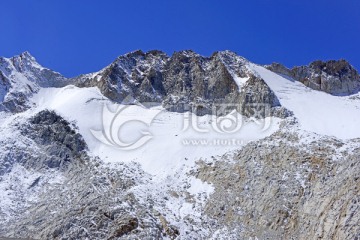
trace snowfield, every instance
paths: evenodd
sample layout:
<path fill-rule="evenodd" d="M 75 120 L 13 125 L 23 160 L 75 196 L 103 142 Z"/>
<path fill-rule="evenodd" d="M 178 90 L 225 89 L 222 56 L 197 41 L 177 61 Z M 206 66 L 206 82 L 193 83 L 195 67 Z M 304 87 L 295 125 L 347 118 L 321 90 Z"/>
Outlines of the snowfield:
<path fill-rule="evenodd" d="M 226 51 L 219 55 L 227 73 L 231 75 L 236 84 L 231 88 L 238 94 L 231 100 L 236 103 L 271 102 L 271 110 L 285 118 L 269 117 L 262 119 L 248 118 L 234 111 L 225 116 L 204 115 L 198 116 L 188 112 L 182 113 L 166 111 L 159 103 L 146 107 L 132 99 L 132 104 L 120 104 L 110 100 L 96 87 L 76 87 L 67 83 L 78 84 L 55 73 L 53 79 L 58 85 L 46 82 L 47 76 L 37 82 L 41 72 L 49 73 L 49 69 L 41 68 L 29 54 L 25 54 L 29 60 L 22 73 L 16 72 L 12 62 L 5 59 L 3 63 L 12 67 L 6 76 L 11 80 L 10 88 L 6 85 L 0 89 L 0 99 L 14 97 L 12 91 L 25 94 L 26 108 L 11 112 L 0 111 L 0 158 L 2 162 L 0 180 L 0 221 L 4 232 L 9 231 L 7 223 L 21 221 L 28 206 L 33 206 L 23 226 L 53 223 L 49 231 L 58 233 L 58 225 L 71 226 L 62 233 L 66 236 L 70 230 L 100 235 L 97 226 L 103 224 L 101 231 L 117 236 L 119 229 L 130 234 L 143 233 L 148 230 L 159 230 L 165 239 L 202 239 L 205 235 L 209 239 L 239 239 L 239 232 L 250 231 L 252 235 L 256 229 L 251 227 L 259 225 L 260 232 L 266 227 L 283 230 L 300 219 L 315 219 L 309 226 L 318 221 L 317 216 L 311 213 L 318 209 L 318 203 L 326 202 L 327 194 L 349 197 L 328 207 L 330 215 L 352 216 L 350 212 L 340 212 L 344 202 L 351 202 L 355 190 L 334 194 L 339 184 L 348 183 L 348 190 L 358 178 L 351 171 L 356 170 L 357 154 L 360 138 L 360 93 L 350 96 L 341 97 L 310 89 L 300 82 L 282 76 Z M 253 79 L 261 81 L 261 87 L 245 92 L 248 85 Z M 83 80 L 91 77 L 96 82 L 105 81 L 99 72 L 85 75 Z M 297 215 L 301 206 L 309 203 L 315 203 L 307 209 L 309 215 Z M 124 72 L 132 82 L 131 75 L 136 70 L 125 64 Z M 238 100 L 249 94 L 256 96 L 255 100 Z M 144 62 L 146 69 L 161 64 Z M 176 95 L 166 92 L 169 96 L 181 99 Z M 295 114 L 288 117 L 286 109 Z M 58 220 L 65 216 L 65 221 L 60 224 Z M 219 73 L 213 79 L 223 79 Z M 266 95 L 260 93 L 265 85 Z M 53 211 L 55 216 L 43 214 Z M 70 168 L 60 168 L 71 163 Z M 168 233 L 175 229 L 173 237 Z M 268 90 L 266 83 L 275 94 Z M 35 74 L 28 69 L 36 69 Z M 25 164 L 31 162 L 30 168 Z M 313 196 L 318 197 L 311 202 Z"/>
<path fill-rule="evenodd" d="M 274 118 L 268 118 L 260 122 L 247 119 L 239 114 L 233 113 L 221 119 L 219 125 L 214 126 L 214 117 L 208 115 L 200 117 L 187 113 L 168 112 L 159 106 L 148 108 L 137 105 L 123 105 L 113 103 L 103 96 L 97 88 L 79 88 L 71 85 L 61 88 L 43 88 L 31 98 L 32 103 L 35 107 L 23 114 L 33 114 L 43 109 L 54 110 L 70 122 L 74 122 L 88 145 L 91 154 L 109 163 L 124 162 L 137 162 L 148 173 L 154 176 L 153 183 L 160 183 L 170 176 L 189 171 L 198 159 L 209 159 L 214 156 L 219 156 L 240 148 L 250 141 L 255 141 L 271 135 L 278 130 L 282 119 Z M 292 111 L 299 122 L 300 129 L 322 135 L 334 136 L 343 139 L 347 139 L 360 137 L 360 102 L 357 98 L 345 97 L 337 97 L 322 92 L 309 89 L 300 83 L 283 77 L 255 64 L 250 64 L 249 69 L 260 75 L 275 93 L 279 99 L 281 105 Z M 191 192 L 211 192 L 204 182 L 202 187 L 198 182 L 194 183 Z M 121 144 L 135 142 L 140 139 L 144 141 L 142 145 L 133 149 L 123 149 Z M 234 125 L 239 128 L 236 132 L 226 133 L 220 130 Z M 109 142 L 103 135 L 113 134 L 115 142 Z"/>
<path fill-rule="evenodd" d="M 324 92 L 313 90 L 307 87 L 300 82 L 283 77 L 264 68 L 255 64 L 250 64 L 250 68 L 261 76 L 278 97 L 281 105 L 292 111 L 299 122 L 303 130 L 317 133 L 322 135 L 333 136 L 342 139 L 360 138 L 360 99 L 355 97 L 359 95 L 359 94 L 352 96 L 345 96 L 343 97 L 330 95 Z"/>
<path fill-rule="evenodd" d="M 70 122 L 75 122 L 89 147 L 90 152 L 95 156 L 99 156 L 103 160 L 107 162 L 139 162 L 145 171 L 156 176 L 165 177 L 174 173 L 184 165 L 192 166 L 196 160 L 222 154 L 239 148 L 250 141 L 254 141 L 270 135 L 278 130 L 281 120 L 277 118 L 268 118 L 263 121 L 251 121 L 236 113 L 223 117 L 219 123 L 218 128 L 213 127 L 214 117 L 208 115 L 200 117 L 187 113 L 177 113 L 165 111 L 162 107 L 147 108 L 136 105 L 122 105 L 112 103 L 101 94 L 97 88 L 78 88 L 74 86 L 69 86 L 62 88 L 43 88 L 31 99 L 37 107 L 37 111 L 44 109 L 54 110 Z M 103 130 L 109 131 L 109 120 L 115 120 L 115 124 L 110 130 L 125 142 L 131 142 L 141 138 L 146 131 L 151 135 L 149 140 L 142 146 L 135 149 L 126 150 L 114 145 L 108 145 L 105 138 L 102 142 L 94 136 L 94 132 Z M 232 123 L 238 128 L 232 133 L 225 133 L 221 131 L 221 127 L 231 127 Z M 118 116 L 110 115 L 104 118 L 103 114 L 109 107 L 110 114 L 121 108 Z M 148 122 L 150 126 L 143 123 Z"/>

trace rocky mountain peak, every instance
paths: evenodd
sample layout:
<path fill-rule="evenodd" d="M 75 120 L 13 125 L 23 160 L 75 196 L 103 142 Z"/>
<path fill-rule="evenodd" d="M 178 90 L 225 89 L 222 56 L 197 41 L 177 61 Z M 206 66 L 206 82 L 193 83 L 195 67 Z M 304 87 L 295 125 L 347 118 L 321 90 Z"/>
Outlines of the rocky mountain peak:
<path fill-rule="evenodd" d="M 162 51 L 158 50 L 151 50 L 145 53 L 145 55 L 159 56 L 167 58 L 165 57 L 168 57 L 166 53 Z"/>
<path fill-rule="evenodd" d="M 0 110 L 9 110 L 12 114 L 0 114 L 0 237 L 44 239 L 360 239 L 359 211 L 360 147 L 360 95 L 338 97 L 311 90 L 305 86 L 334 94 L 356 90 L 358 72 L 346 61 L 316 61 L 306 66 L 289 69 L 278 63 L 265 67 L 254 64 L 230 51 L 216 52 L 210 57 L 200 55 L 190 50 L 176 52 L 171 56 L 156 50 L 145 52 L 139 50 L 121 56 L 101 71 L 68 79 L 37 64 L 35 59 L 28 52 L 12 58 L 0 58 Z M 151 134 L 151 142 L 128 149 L 120 137 L 136 137 L 138 132 L 147 134 L 144 123 Z M 148 109 L 128 104 L 154 102 L 164 107 Z M 193 115 L 173 113 L 189 111 L 198 115 L 213 114 L 199 118 Z M 141 125 L 131 126 L 135 121 Z M 101 134 L 99 138 L 93 132 Z"/>
<path fill-rule="evenodd" d="M 32 56 L 29 51 L 24 51 L 26 52 L 23 52 L 18 56 L 22 59 L 26 59 L 34 61 L 36 61 L 35 57 Z"/>
<path fill-rule="evenodd" d="M 145 55 L 145 53 L 141 50 L 136 50 L 129 53 L 125 53 L 127 54 L 123 55 L 124 57 L 131 58 L 144 57 Z"/>
<path fill-rule="evenodd" d="M 189 58 L 199 57 L 201 56 L 192 50 L 182 50 L 180 51 L 174 52 L 172 56 L 172 58 L 176 58 L 181 56 Z"/>
<path fill-rule="evenodd" d="M 216 51 L 210 56 L 213 57 L 221 57 L 236 58 L 240 56 L 236 53 L 232 51 L 228 50 L 224 50 L 222 51 Z"/>
<path fill-rule="evenodd" d="M 231 51 L 216 52 L 210 57 L 205 57 L 191 50 L 186 50 L 175 52 L 169 57 L 163 51 L 154 50 L 147 52 L 137 50 L 118 57 L 114 62 L 97 73 L 84 75 L 71 79 L 66 79 L 60 75 L 37 64 L 35 59 L 27 52 L 13 58 L 14 65 L 17 72 L 22 73 L 31 84 L 24 86 L 29 89 L 23 96 L 24 101 L 40 87 L 59 87 L 71 83 L 79 87 L 98 87 L 105 96 L 116 102 L 120 102 L 129 97 L 135 101 L 144 103 L 155 102 L 163 105 L 167 110 L 180 112 L 193 111 L 200 115 L 209 114 L 214 104 L 233 104 L 235 109 L 243 110 L 245 106 L 238 106 L 246 103 L 244 95 L 251 95 L 256 93 L 253 88 L 242 88 L 243 84 L 253 75 L 246 65 L 250 62 Z M 266 90 L 263 94 L 255 94 L 259 97 L 252 98 L 252 102 L 257 100 L 261 101 L 265 100 L 273 106 L 272 102 L 273 96 L 269 97 L 263 96 L 272 93 L 264 86 L 266 82 L 258 80 L 259 91 Z M 17 102 L 14 106 L 22 105 Z"/>
<path fill-rule="evenodd" d="M 16 112 L 22 111 L 28 108 L 28 98 L 42 87 L 61 87 L 69 84 L 68 80 L 60 74 L 49 69 L 42 67 L 30 53 L 26 51 L 17 56 L 10 58 L 0 58 L 0 97 L 2 100 L 0 103 L 0 110 Z"/>
<path fill-rule="evenodd" d="M 17 56 L 15 56 L 11 58 L 10 59 L 14 67 L 19 71 L 26 71 L 30 68 L 38 68 L 42 69 L 43 68 L 36 60 L 28 51 L 26 51 Z"/>
<path fill-rule="evenodd" d="M 341 60 L 336 60 L 322 61 L 320 60 L 310 63 L 309 67 L 316 70 L 320 72 L 323 72 L 330 75 L 342 77 L 341 76 L 349 75 L 355 78 L 359 75 L 356 69 L 355 69 L 351 66 L 349 62 L 348 62 L 344 59 L 339 59 Z"/>
<path fill-rule="evenodd" d="M 202 114 L 209 113 L 214 103 L 224 103 L 245 104 L 244 98 L 240 96 L 250 88 L 244 88 L 245 84 L 254 74 L 250 67 L 250 62 L 246 59 L 229 50 L 215 52 L 208 58 L 190 50 L 175 51 L 171 57 L 159 50 L 153 50 L 146 52 L 137 50 L 118 57 L 113 63 L 96 73 L 83 75 L 72 79 L 67 79 L 59 74 L 41 66 L 29 52 L 25 52 L 10 59 L 3 59 L 0 64 L 5 66 L 0 69 L 0 81 L 7 84 L 1 88 L 1 98 L 6 100 L 10 95 L 11 109 L 16 109 L 18 105 L 22 105 L 31 94 L 41 87 L 61 87 L 70 83 L 80 87 L 98 87 L 105 96 L 116 102 L 121 102 L 129 96 L 137 102 L 155 102 L 161 104 L 168 110 L 182 112 L 201 105 Z M 274 72 L 287 76 L 301 82 L 308 87 L 335 95 L 346 95 L 354 93 L 360 89 L 360 78 L 358 72 L 345 60 L 333 61 L 316 61 L 306 66 L 296 67 L 289 69 L 278 63 L 274 63 L 266 67 Z M 266 89 L 264 95 L 258 99 L 260 104 L 267 99 L 276 99 L 272 96 L 264 96 L 272 92 L 265 87 L 266 83 L 259 78 L 255 81 L 250 81 L 260 87 L 258 91 Z M 251 88 L 247 95 L 256 95 L 256 89 Z M 19 103 L 14 104 L 14 99 L 24 99 Z M 11 94 L 7 94 L 8 89 L 15 89 Z M 20 84 L 18 79 L 25 80 Z M 15 77 L 14 72 L 20 74 Z M 24 86 L 15 88 L 15 85 Z M 273 101 L 267 100 L 267 104 Z M 24 93 L 23 89 L 27 89 Z"/>
<path fill-rule="evenodd" d="M 150 51 L 145 53 L 141 50 L 137 50 L 132 52 L 131 52 L 118 57 L 112 64 L 112 66 L 117 65 L 127 71 L 130 72 L 135 68 L 141 65 L 157 65 L 159 61 L 166 61 L 169 57 L 163 52 L 155 50 Z"/>
<path fill-rule="evenodd" d="M 360 76 L 356 69 L 352 66 L 344 59 L 336 60 L 323 61 L 319 60 L 311 63 L 307 66 L 299 66 L 289 69 L 284 66 L 280 64 L 276 63 L 266 66 L 269 70 L 292 78 L 303 83 L 305 85 L 313 89 L 326 92 L 335 95 L 348 95 L 356 93 L 360 90 Z"/>
<path fill-rule="evenodd" d="M 120 61 L 126 59 L 125 61 L 138 60 L 151 59 L 156 58 L 167 59 L 168 57 L 166 53 L 158 50 L 151 50 L 147 52 L 143 52 L 142 50 L 135 50 L 135 51 L 128 53 L 118 57 L 114 62 Z"/>
<path fill-rule="evenodd" d="M 360 90 L 360 77 L 358 73 L 347 61 L 342 59 L 343 60 L 318 61 L 314 61 L 308 66 L 295 67 L 292 69 L 292 73 L 295 79 L 316 90 L 320 90 L 334 95 L 347 95 L 355 93 Z"/>

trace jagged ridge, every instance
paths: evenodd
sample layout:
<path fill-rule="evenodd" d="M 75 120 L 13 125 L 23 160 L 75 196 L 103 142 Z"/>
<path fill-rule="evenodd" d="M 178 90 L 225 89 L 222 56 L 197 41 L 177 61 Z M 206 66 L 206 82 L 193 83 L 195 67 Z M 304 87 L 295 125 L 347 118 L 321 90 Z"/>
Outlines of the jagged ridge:
<path fill-rule="evenodd" d="M 199 115 L 210 114 L 223 114 L 234 109 L 246 116 L 252 116 L 248 106 L 255 103 L 267 105 L 269 110 L 265 112 L 263 116 L 274 115 L 284 117 L 290 115 L 280 107 L 276 96 L 263 80 L 251 71 L 248 67 L 249 61 L 229 51 L 215 52 L 211 57 L 204 57 L 189 50 L 176 52 L 170 57 L 163 52 L 155 50 L 144 53 L 138 50 L 119 57 L 107 67 L 96 73 L 81 75 L 75 78 L 68 79 L 53 71 L 43 67 L 27 52 L 9 59 L 0 58 L 0 96 L 2 100 L 0 110 L 18 112 L 29 108 L 28 98 L 42 87 L 61 87 L 71 84 L 81 87 L 98 87 L 103 95 L 116 102 L 131 103 L 137 102 L 162 104 L 166 110 L 180 112 L 191 111 Z M 290 70 L 279 64 L 274 64 L 267 66 L 268 69 L 295 79 L 314 89 L 324 91 L 336 95 L 347 95 L 357 92 L 360 88 L 360 78 L 356 70 L 344 60 L 323 62 L 319 61 L 313 63 L 309 66 L 297 67 Z M 214 113 L 216 105 L 227 105 L 232 107 L 225 110 Z"/>

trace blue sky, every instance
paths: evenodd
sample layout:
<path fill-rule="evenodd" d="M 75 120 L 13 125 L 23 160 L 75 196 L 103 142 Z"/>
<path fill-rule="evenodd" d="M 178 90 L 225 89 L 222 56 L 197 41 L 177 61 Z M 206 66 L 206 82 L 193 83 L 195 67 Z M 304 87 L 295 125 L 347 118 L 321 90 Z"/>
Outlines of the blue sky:
<path fill-rule="evenodd" d="M 264 64 L 279 61 L 289 67 L 306 64 L 317 59 L 334 59 L 345 58 L 360 71 L 360 0 L 296 0 L 250 0 L 246 1 L 234 0 L 183 0 L 179 1 L 167 0 L 130 0 L 126 1 L 116 0 L 87 1 L 79 0 L 33 0 L 0 1 L 0 56 L 10 57 L 27 50 L 43 65 L 59 72 L 68 77 L 99 70 L 110 63 L 118 56 L 137 49 L 147 50 L 156 49 L 162 50 L 171 55 L 175 51 L 190 49 L 206 56 L 217 50 L 232 50 L 254 62 Z"/>

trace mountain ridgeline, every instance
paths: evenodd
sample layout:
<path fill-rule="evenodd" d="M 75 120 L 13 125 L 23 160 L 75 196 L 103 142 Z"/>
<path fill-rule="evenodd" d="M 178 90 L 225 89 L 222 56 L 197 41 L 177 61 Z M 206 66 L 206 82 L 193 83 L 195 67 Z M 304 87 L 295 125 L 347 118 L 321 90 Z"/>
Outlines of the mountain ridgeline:
<path fill-rule="evenodd" d="M 215 52 L 211 57 L 204 57 L 191 51 L 175 52 L 171 57 L 160 51 L 136 51 L 121 56 L 100 71 L 69 78 L 42 66 L 27 52 L 11 58 L 0 58 L 0 193 L 0 237 L 28 239 L 236 239 L 360 239 L 360 90 L 359 73 L 346 61 L 316 61 L 309 65 L 289 69 L 280 64 L 259 66 L 229 51 Z M 194 119 L 191 114 L 180 114 L 189 111 L 203 117 Z M 136 146 L 146 136 L 152 140 Z"/>
<path fill-rule="evenodd" d="M 171 57 L 163 52 L 155 50 L 144 53 L 138 50 L 119 57 L 111 64 L 98 72 L 83 75 L 73 78 L 65 78 L 58 73 L 43 67 L 27 52 L 11 58 L 0 58 L 0 110 L 15 112 L 20 112 L 30 107 L 28 98 L 41 87 L 62 87 L 70 84 L 80 87 L 98 87 L 104 96 L 115 102 L 126 103 L 160 104 L 167 110 L 177 112 L 191 111 L 198 115 L 210 114 L 223 115 L 234 109 L 246 116 L 253 116 L 256 109 L 257 117 L 276 116 L 284 118 L 292 114 L 282 107 L 277 98 L 261 77 L 249 68 L 250 61 L 229 51 L 215 52 L 211 57 L 204 57 L 190 50 L 175 52 Z M 360 80 L 359 73 L 345 60 L 333 61 L 316 61 L 307 66 L 296 67 L 289 69 L 280 64 L 275 63 L 265 66 L 270 70 L 302 83 L 310 88 L 335 95 L 348 95 L 358 92 L 360 88 Z"/>

